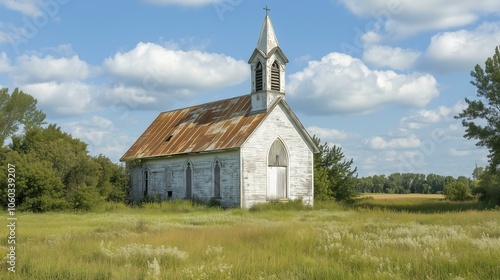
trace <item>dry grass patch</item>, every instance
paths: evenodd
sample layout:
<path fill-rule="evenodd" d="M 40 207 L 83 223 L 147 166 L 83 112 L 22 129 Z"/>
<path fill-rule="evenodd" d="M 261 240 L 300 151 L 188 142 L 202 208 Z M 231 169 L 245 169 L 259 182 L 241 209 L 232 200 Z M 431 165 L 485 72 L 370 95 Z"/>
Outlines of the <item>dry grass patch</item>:
<path fill-rule="evenodd" d="M 387 194 L 378 193 L 374 194 L 365 194 L 361 195 L 361 198 L 366 197 L 372 197 L 377 200 L 381 200 L 400 199 L 416 199 L 414 198 L 423 199 L 444 199 L 444 196 L 441 194 Z"/>
<path fill-rule="evenodd" d="M 264 209 L 252 212 L 244 210 L 224 210 L 169 212 L 162 207 L 125 209 L 111 213 L 84 213 L 80 214 L 62 213 L 42 214 L 22 213 L 18 214 L 19 228 L 18 261 L 15 274 L 9 276 L 13 279 L 227 279 L 469 279 L 500 279 L 500 210 L 429 213 L 360 208 L 339 210 L 338 206 L 319 203 L 321 209 L 290 210 Z M 6 262 L 0 262 L 0 280 L 7 277 Z M 6 255 L 7 243 L 5 238 L 0 243 L 0 253 Z M 437 199 L 437 207 L 443 207 Z"/>

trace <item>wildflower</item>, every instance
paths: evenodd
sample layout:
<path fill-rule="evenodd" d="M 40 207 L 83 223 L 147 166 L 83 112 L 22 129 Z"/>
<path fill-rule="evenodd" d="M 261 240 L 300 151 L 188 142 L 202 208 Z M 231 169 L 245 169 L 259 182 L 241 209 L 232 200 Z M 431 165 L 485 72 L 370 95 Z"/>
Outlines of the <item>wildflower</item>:
<path fill-rule="evenodd" d="M 153 279 L 159 279 L 160 275 L 160 266 L 156 258 L 154 258 L 152 262 L 149 262 L 148 260 L 148 268 L 151 270 L 147 273 L 149 274 L 152 272 Z"/>

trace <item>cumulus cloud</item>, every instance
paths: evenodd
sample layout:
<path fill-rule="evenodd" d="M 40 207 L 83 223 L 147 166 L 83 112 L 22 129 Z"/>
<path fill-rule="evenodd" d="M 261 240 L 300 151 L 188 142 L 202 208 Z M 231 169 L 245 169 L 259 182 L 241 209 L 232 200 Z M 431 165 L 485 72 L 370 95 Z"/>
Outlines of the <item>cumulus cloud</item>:
<path fill-rule="evenodd" d="M 143 0 L 145 1 L 153 4 L 164 5 L 174 5 L 193 6 L 201 6 L 210 4 L 214 4 L 224 2 L 224 0 Z"/>
<path fill-rule="evenodd" d="M 124 53 L 120 52 L 105 60 L 103 67 L 118 83 L 144 88 L 149 91 L 180 92 L 188 95 L 194 92 L 211 90 L 241 83 L 249 77 L 249 68 L 246 62 L 224 55 L 193 50 L 187 51 L 166 48 L 152 43 L 140 43 L 132 50 Z"/>
<path fill-rule="evenodd" d="M 419 129 L 429 124 L 432 124 L 452 121 L 454 116 L 467 107 L 463 102 L 459 102 L 454 105 L 450 107 L 444 106 L 439 106 L 438 108 L 429 110 L 425 109 L 420 110 L 409 116 L 401 118 L 401 124 L 404 128 L 415 129 Z"/>
<path fill-rule="evenodd" d="M 423 0 L 419 1 L 407 0 L 394 1 L 392 0 L 377 0 L 368 2 L 363 0 L 340 0 L 352 13 L 371 20 L 377 23 L 372 25 L 373 30 L 364 30 L 367 32 L 373 31 L 387 36 L 404 37 L 413 35 L 420 32 L 432 30 L 439 30 L 460 27 L 473 23 L 483 14 L 500 13 L 500 6 L 496 0 L 480 0 L 476 1 L 462 0 Z"/>
<path fill-rule="evenodd" d="M 38 0 L 0 0 L 0 5 L 1 5 L 8 9 L 19 12 L 27 16 L 33 16 L 38 15 L 41 11 L 41 9 L 40 4 L 44 1 Z"/>
<path fill-rule="evenodd" d="M 420 52 L 408 49 L 403 49 L 398 47 L 394 47 L 378 45 L 369 45 L 365 47 L 363 55 L 363 60 L 369 63 L 378 67 L 387 67 L 398 70 L 402 70 L 410 68 L 421 54 Z"/>
<path fill-rule="evenodd" d="M 382 137 L 378 136 L 373 137 L 365 141 L 366 145 L 373 149 L 406 149 L 417 148 L 421 146 L 421 142 L 415 135 L 411 135 L 407 137 L 395 138 L 387 140 Z"/>
<path fill-rule="evenodd" d="M 10 60 L 5 52 L 1 52 L 3 53 L 0 53 L 0 73 L 5 72 L 9 72 L 11 69 L 11 64 Z"/>
<path fill-rule="evenodd" d="M 348 136 L 347 132 L 335 129 L 327 128 L 323 128 L 316 126 L 312 126 L 307 128 L 308 132 L 312 135 L 316 136 L 323 141 L 332 140 L 339 140 L 344 139 Z"/>
<path fill-rule="evenodd" d="M 111 120 L 101 116 L 94 115 L 89 119 L 64 123 L 60 124 L 62 128 L 76 138 L 80 139 L 88 144 L 88 148 L 91 154 L 95 155 L 104 154 L 108 156 L 112 161 L 117 161 L 130 146 L 134 139 L 126 134 L 125 132 L 117 128 Z"/>
<path fill-rule="evenodd" d="M 452 157 L 465 157 L 470 155 L 474 152 L 471 150 L 460 150 L 456 148 L 452 148 L 448 149 L 448 155 Z"/>
<path fill-rule="evenodd" d="M 500 22 L 488 22 L 483 24 L 472 30 L 467 30 L 463 29 L 458 31 L 438 33 L 431 38 L 431 42 L 426 52 L 426 58 L 428 63 L 434 68 L 446 71 L 450 71 L 471 70 L 477 64 L 483 64 L 487 57 L 493 56 L 495 47 L 500 43 Z"/>
<path fill-rule="evenodd" d="M 368 113 L 388 104 L 395 104 L 412 107 L 425 105 L 439 94 L 436 80 L 432 75 L 416 73 L 408 74 L 399 74 L 393 71 L 383 71 L 371 70 L 360 60 L 341 53 L 330 53 L 318 61 L 311 61 L 304 70 L 289 76 L 289 82 L 287 86 L 287 93 L 296 103 L 298 109 L 309 113 L 326 115 L 344 113 Z"/>
<path fill-rule="evenodd" d="M 20 83 L 56 82 L 62 82 L 83 80 L 89 77 L 92 68 L 84 61 L 80 60 L 77 55 L 70 57 L 56 58 L 49 55 L 44 57 L 40 57 L 36 55 L 23 55 L 17 58 L 15 69 L 12 74 L 15 82 Z"/>
<path fill-rule="evenodd" d="M 39 104 L 43 111 L 51 115 L 76 115 L 99 109 L 95 102 L 97 98 L 97 91 L 95 87 L 81 82 L 65 82 L 61 83 L 53 82 L 42 82 L 38 83 L 26 84 L 22 87 L 24 91 L 37 98 Z"/>

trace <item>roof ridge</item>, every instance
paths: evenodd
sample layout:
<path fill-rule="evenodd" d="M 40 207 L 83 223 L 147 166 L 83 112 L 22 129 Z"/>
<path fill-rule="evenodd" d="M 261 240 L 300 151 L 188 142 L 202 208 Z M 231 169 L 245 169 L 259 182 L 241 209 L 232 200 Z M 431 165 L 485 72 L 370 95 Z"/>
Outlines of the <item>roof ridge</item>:
<path fill-rule="evenodd" d="M 200 107 L 208 105 L 219 102 L 227 101 L 233 99 L 238 99 L 247 96 L 247 95 L 250 96 L 250 94 L 246 94 L 238 96 L 232 97 L 211 101 L 199 104 L 189 106 L 181 108 L 174 109 L 160 112 L 160 114 L 175 112 L 176 111 L 188 109 L 196 107 Z"/>

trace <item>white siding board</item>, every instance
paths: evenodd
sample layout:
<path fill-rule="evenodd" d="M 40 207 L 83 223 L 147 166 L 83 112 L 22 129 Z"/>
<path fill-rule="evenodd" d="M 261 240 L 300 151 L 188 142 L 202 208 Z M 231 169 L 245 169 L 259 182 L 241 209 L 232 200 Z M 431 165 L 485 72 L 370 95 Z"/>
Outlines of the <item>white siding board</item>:
<path fill-rule="evenodd" d="M 289 157 L 288 182 L 288 198 L 291 199 L 302 197 L 304 202 L 312 205 L 313 201 L 313 152 L 299 132 L 299 128 L 295 125 L 291 118 L 281 104 L 280 102 L 268 115 L 261 124 L 246 141 L 241 148 L 242 166 L 243 177 L 242 180 L 242 190 L 244 194 L 242 201 L 242 207 L 248 208 L 257 203 L 265 202 L 267 199 L 266 195 L 267 191 L 267 158 L 269 149 L 276 138 L 280 138 L 283 142 L 287 150 Z"/>
<path fill-rule="evenodd" d="M 142 166 L 132 168 L 131 173 L 131 185 L 132 183 L 131 197 L 133 201 L 139 201 L 144 198 L 142 185 L 143 185 L 142 171 L 145 165 L 150 172 L 148 195 L 152 196 L 154 194 L 160 194 L 162 199 L 167 197 L 167 191 L 172 191 L 172 198 L 184 199 L 186 194 L 185 181 L 185 166 L 188 159 L 192 164 L 192 196 L 203 201 L 209 201 L 213 196 L 214 187 L 213 184 L 213 163 L 216 158 L 220 159 L 221 167 L 220 173 L 221 179 L 221 204 L 225 207 L 232 207 L 240 205 L 240 169 L 239 150 L 234 151 L 218 152 L 202 154 L 185 155 L 159 159 L 145 160 Z"/>

